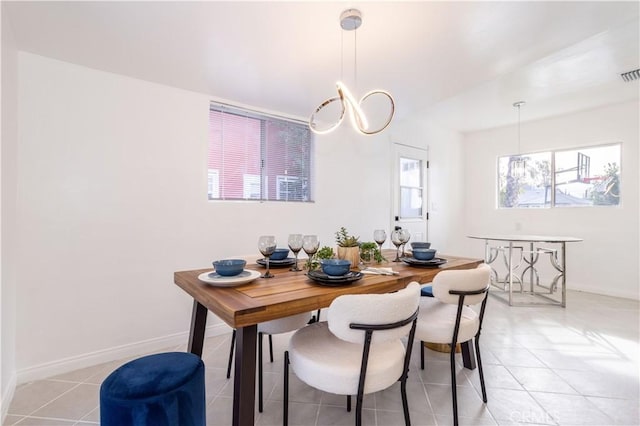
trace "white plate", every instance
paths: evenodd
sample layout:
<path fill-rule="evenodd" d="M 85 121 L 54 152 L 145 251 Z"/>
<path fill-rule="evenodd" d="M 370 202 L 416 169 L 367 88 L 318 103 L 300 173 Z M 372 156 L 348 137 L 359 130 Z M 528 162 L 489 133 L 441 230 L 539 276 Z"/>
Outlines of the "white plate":
<path fill-rule="evenodd" d="M 198 279 L 208 284 L 220 287 L 232 287 L 248 283 L 261 276 L 261 272 L 246 269 L 238 275 L 229 277 L 230 276 L 222 276 L 214 272 L 206 272 L 199 275 Z"/>

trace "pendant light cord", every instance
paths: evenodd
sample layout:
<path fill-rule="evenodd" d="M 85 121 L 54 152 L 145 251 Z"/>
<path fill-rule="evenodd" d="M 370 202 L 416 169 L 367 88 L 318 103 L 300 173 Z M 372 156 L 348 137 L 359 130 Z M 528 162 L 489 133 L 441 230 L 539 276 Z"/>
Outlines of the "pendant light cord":
<path fill-rule="evenodd" d="M 343 81 L 344 75 L 344 31 L 341 31 L 341 52 L 340 71 L 340 81 Z"/>
<path fill-rule="evenodd" d="M 527 102 L 523 101 L 519 101 L 514 103 L 513 102 L 513 107 L 516 107 L 518 111 L 518 150 L 517 155 L 521 157 L 521 115 L 520 117 L 521 110 L 521 106 L 522 106 Z"/>
<path fill-rule="evenodd" d="M 356 91 L 358 90 L 357 77 L 357 30 L 358 29 L 354 30 L 354 87 Z"/>
<path fill-rule="evenodd" d="M 521 124 L 520 117 L 520 112 L 521 106 L 522 105 L 518 104 L 518 147 L 518 155 L 521 155 L 521 133 L 520 135 L 521 130 L 520 128 Z"/>

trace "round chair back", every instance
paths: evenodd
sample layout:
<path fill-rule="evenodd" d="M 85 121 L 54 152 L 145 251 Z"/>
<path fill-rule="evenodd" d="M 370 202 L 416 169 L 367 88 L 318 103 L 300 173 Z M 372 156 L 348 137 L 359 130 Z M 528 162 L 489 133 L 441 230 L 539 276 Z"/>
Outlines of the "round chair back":
<path fill-rule="evenodd" d="M 364 333 L 360 330 L 354 330 L 350 328 L 349 324 L 391 324 L 408 318 L 418 309 L 420 298 L 420 285 L 413 281 L 405 288 L 394 293 L 376 294 L 343 295 L 333 301 L 328 310 L 328 328 L 334 335 L 343 340 L 354 343 L 364 343 Z M 403 327 L 387 330 L 380 330 L 373 333 L 372 344 L 398 339 L 408 334 L 411 328 L 411 322 Z"/>
<path fill-rule="evenodd" d="M 459 301 L 459 295 L 449 293 L 450 290 L 461 291 L 472 291 L 481 290 L 489 286 L 491 269 L 487 264 L 481 264 L 476 269 L 468 270 L 448 270 L 438 273 L 433 280 L 433 296 L 442 302 L 457 305 Z M 475 295 L 467 295 L 464 300 L 464 305 L 474 305 L 482 302 L 486 295 L 486 293 Z"/>

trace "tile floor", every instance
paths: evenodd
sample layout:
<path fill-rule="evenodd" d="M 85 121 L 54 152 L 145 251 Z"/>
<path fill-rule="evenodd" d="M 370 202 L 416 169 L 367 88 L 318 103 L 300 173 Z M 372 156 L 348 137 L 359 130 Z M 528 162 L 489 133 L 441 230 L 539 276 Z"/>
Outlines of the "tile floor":
<path fill-rule="evenodd" d="M 460 424 L 472 425 L 542 424 L 547 425 L 640 425 L 639 302 L 578 292 L 568 292 L 568 307 L 510 307 L 493 297 L 489 299 L 481 343 L 489 403 L 482 404 L 477 373 L 458 367 L 458 389 Z M 99 423 L 99 385 L 107 375 L 126 360 L 121 360 L 18 386 L 4 425 L 86 425 Z M 408 387 L 412 425 L 452 425 L 448 355 L 427 350 L 427 368 L 420 371 L 417 345 L 413 356 Z M 230 334 L 207 339 L 203 358 L 206 364 L 207 425 L 227 425 L 231 423 L 232 381 L 225 379 Z M 292 374 L 291 387 L 290 423 L 297 425 L 354 425 L 353 414 L 345 412 L 345 398 L 316 391 L 301 383 Z M 265 363 L 265 413 L 255 415 L 257 425 L 279 425 L 282 417 L 282 352 L 286 346 L 287 335 L 274 337 L 276 359 L 273 364 Z M 365 397 L 364 425 L 392 426 L 404 424 L 398 385 L 391 389 Z"/>

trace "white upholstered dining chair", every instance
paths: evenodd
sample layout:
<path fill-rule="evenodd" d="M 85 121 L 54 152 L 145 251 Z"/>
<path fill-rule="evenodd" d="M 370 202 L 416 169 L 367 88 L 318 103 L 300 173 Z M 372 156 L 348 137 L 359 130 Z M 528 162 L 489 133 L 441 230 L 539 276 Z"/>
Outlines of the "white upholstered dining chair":
<path fill-rule="evenodd" d="M 441 271 L 434 277 L 432 284 L 432 291 L 433 297 L 421 297 L 420 308 L 415 335 L 415 339 L 421 342 L 421 368 L 424 369 L 424 342 L 450 344 L 450 361 L 453 413 L 454 425 L 458 425 L 455 361 L 455 351 L 457 343 L 463 343 L 475 338 L 475 349 L 483 399 L 486 404 L 487 399 L 479 347 L 479 338 L 486 305 L 491 276 L 491 268 L 485 264 L 481 264 L 475 269 Z M 479 312 L 472 310 L 469 305 L 480 305 Z"/>
<path fill-rule="evenodd" d="M 284 369 L 284 401 L 283 424 L 288 425 L 288 376 L 290 367 L 299 379 L 308 385 L 325 392 L 347 396 L 347 409 L 350 410 L 351 395 L 356 395 L 355 424 L 359 426 L 362 421 L 362 404 L 364 395 L 385 389 L 400 380 L 405 423 L 410 424 L 406 387 L 407 375 L 420 296 L 420 285 L 414 282 L 409 284 L 406 288 L 393 293 L 346 295 L 336 298 L 327 310 L 327 321 L 313 323 L 295 332 L 289 341 L 289 350 L 285 352 Z M 406 345 L 401 340 L 409 334 Z"/>

